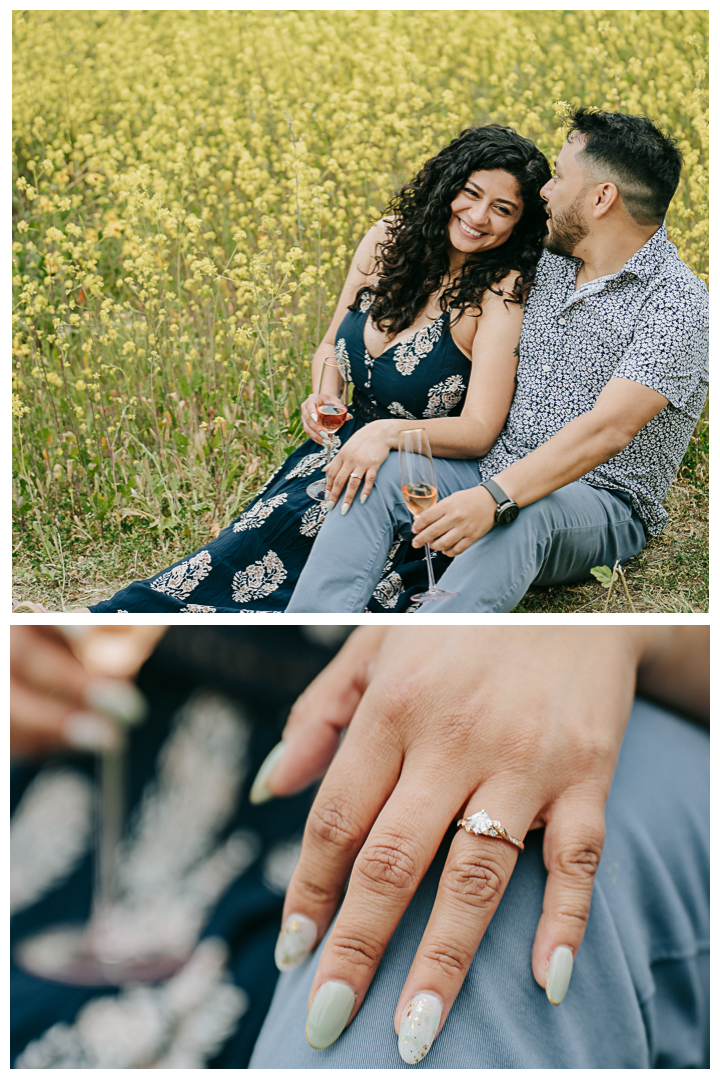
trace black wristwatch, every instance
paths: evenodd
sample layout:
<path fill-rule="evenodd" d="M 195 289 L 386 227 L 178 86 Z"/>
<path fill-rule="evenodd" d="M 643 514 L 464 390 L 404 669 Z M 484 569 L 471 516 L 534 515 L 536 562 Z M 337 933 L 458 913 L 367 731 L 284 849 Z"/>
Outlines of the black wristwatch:
<path fill-rule="evenodd" d="M 506 526 L 512 523 L 518 516 L 520 509 L 516 503 L 510 498 L 505 493 L 494 480 L 486 480 L 479 485 L 486 488 L 497 503 L 497 508 L 495 514 L 495 524 L 501 526 Z"/>

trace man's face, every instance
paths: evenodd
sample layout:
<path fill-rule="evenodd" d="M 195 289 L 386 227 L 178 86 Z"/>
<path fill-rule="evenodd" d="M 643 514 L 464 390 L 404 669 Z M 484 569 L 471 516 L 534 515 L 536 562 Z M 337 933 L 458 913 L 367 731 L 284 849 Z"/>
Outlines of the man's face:
<path fill-rule="evenodd" d="M 568 256 L 574 255 L 578 246 L 587 235 L 590 228 L 585 206 L 588 183 L 588 178 L 576 160 L 584 145 L 584 141 L 577 136 L 571 141 L 566 141 L 556 161 L 555 174 L 541 190 L 540 194 L 547 204 L 548 222 L 548 234 L 544 246 L 553 253 Z"/>

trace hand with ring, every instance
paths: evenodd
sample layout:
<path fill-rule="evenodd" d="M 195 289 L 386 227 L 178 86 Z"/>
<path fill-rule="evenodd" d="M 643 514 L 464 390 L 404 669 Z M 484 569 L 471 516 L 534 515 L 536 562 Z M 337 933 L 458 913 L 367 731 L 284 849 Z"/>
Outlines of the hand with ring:
<path fill-rule="evenodd" d="M 360 493 L 360 504 L 364 503 L 371 493 L 377 472 L 391 449 L 391 444 L 388 434 L 389 427 L 387 421 L 380 420 L 371 422 L 354 433 L 335 456 L 327 469 L 328 500 L 335 506 L 345 488 L 341 511 L 343 515 L 348 512 L 356 495 Z"/>
<path fill-rule="evenodd" d="M 288 888 L 276 958 L 283 971 L 298 965 L 323 937 L 341 908 L 320 958 L 309 999 L 308 1040 L 317 1049 L 331 1044 L 357 1014 L 390 939 L 449 828 L 455 831 L 432 911 L 398 1000 L 394 1020 L 401 1056 L 409 1063 L 422 1057 L 445 1021 L 531 830 L 544 827 L 543 853 L 548 875 L 532 956 L 533 976 L 556 1006 L 563 1000 L 587 922 L 594 880 L 604 843 L 604 810 L 635 691 L 638 670 L 661 645 L 671 657 L 680 651 L 662 636 L 688 627 L 439 627 L 361 628 L 295 704 L 270 772 L 261 770 L 254 791 L 255 801 L 304 788 L 331 761 L 307 821 L 300 858 Z M 421 1041 L 405 1022 L 421 1000 Z M 337 751 L 340 731 L 347 726 L 347 735 Z"/>

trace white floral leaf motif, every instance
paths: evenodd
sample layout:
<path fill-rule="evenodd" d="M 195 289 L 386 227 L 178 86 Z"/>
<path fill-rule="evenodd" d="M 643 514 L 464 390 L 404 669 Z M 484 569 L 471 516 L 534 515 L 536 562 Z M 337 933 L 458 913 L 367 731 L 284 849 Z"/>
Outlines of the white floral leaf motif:
<path fill-rule="evenodd" d="M 392 572 L 385 578 L 380 581 L 373 592 L 373 596 L 384 608 L 389 609 L 396 607 L 399 596 L 402 590 L 402 579 L 398 573 Z"/>
<path fill-rule="evenodd" d="M 235 602 L 242 603 L 263 598 L 273 593 L 287 577 L 287 572 L 282 561 L 274 551 L 269 550 L 262 559 L 250 565 L 243 571 L 238 571 L 234 576 L 232 584 L 232 597 Z"/>
<path fill-rule="evenodd" d="M 402 406 L 399 402 L 392 402 L 387 407 L 389 412 L 395 416 L 402 418 L 414 420 L 416 417 Z"/>
<path fill-rule="evenodd" d="M 350 382 L 350 360 L 345 338 L 340 338 L 335 342 L 334 353 L 335 360 L 342 375 L 345 382 Z"/>
<path fill-rule="evenodd" d="M 272 497 L 265 502 L 261 498 L 250 508 L 243 513 L 233 526 L 233 533 L 259 528 L 275 509 L 287 501 L 287 493 L 281 493 Z"/>
<path fill-rule="evenodd" d="M 424 418 L 438 417 L 446 415 L 462 400 L 466 387 L 461 376 L 456 374 L 437 384 L 428 391 L 428 404 L 423 413 Z"/>
<path fill-rule="evenodd" d="M 393 563 L 403 541 L 399 538 L 392 546 L 388 552 L 386 562 L 383 569 L 382 576 L 383 577 L 389 573 L 392 569 Z"/>
<path fill-rule="evenodd" d="M 163 985 L 122 988 L 117 996 L 97 996 L 82 1007 L 73 1025 L 57 1023 L 28 1045 L 15 1062 L 19 1069 L 82 1068 L 107 1069 L 134 1068 L 169 1068 L 198 1069 L 206 1067 L 232 1033 L 248 1006 L 247 994 L 233 984 L 227 968 L 228 946 L 219 938 L 205 938 L 197 947 L 185 966 Z"/>
<path fill-rule="evenodd" d="M 185 607 L 180 609 L 180 612 L 199 613 L 212 613 L 218 611 L 215 607 L 207 605 L 201 605 L 189 604 Z"/>
<path fill-rule="evenodd" d="M 308 477 L 315 471 L 323 467 L 327 457 L 325 448 L 306 455 L 286 474 L 286 479 L 289 480 L 299 477 Z M 331 459 L 335 456 L 340 445 L 340 441 L 337 436 L 333 436 L 333 445 L 331 453 Z"/>
<path fill-rule="evenodd" d="M 366 313 L 372 305 L 374 297 L 371 290 L 366 289 L 359 305 L 359 311 L 362 313 Z"/>
<path fill-rule="evenodd" d="M 208 576 L 212 568 L 210 551 L 202 550 L 189 559 L 168 570 L 150 582 L 150 587 L 154 590 L 179 600 L 186 600 L 202 580 Z"/>
<path fill-rule="evenodd" d="M 301 535 L 313 537 L 317 534 L 330 508 L 328 502 L 319 502 L 310 507 L 303 515 L 301 521 L 299 530 Z"/>
<path fill-rule="evenodd" d="M 423 328 L 410 338 L 397 345 L 395 353 L 395 367 L 399 373 L 406 376 L 411 374 L 420 361 L 430 353 L 442 336 L 444 325 L 442 315 L 428 326 Z"/>
<path fill-rule="evenodd" d="M 70 874 L 84 854 L 90 842 L 92 829 L 92 785 L 86 777 L 72 769 L 54 767 L 42 770 L 27 788 L 11 820 L 10 847 L 10 906 L 13 913 L 31 905 Z"/>

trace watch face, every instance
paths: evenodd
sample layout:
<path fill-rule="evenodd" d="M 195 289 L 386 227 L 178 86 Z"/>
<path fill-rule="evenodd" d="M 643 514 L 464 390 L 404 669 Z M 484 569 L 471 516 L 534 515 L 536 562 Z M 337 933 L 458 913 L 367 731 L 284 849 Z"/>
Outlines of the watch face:
<path fill-rule="evenodd" d="M 506 526 L 510 524 L 518 517 L 520 508 L 514 503 L 508 504 L 498 511 L 496 523 L 502 526 Z"/>

